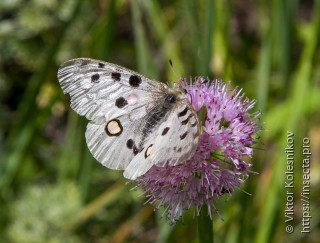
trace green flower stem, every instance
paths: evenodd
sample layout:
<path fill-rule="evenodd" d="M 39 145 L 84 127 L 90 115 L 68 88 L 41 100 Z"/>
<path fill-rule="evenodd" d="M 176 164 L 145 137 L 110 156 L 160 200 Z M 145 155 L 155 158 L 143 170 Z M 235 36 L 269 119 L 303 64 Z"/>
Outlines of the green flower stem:
<path fill-rule="evenodd" d="M 198 233 L 199 243 L 210 243 L 214 242 L 213 235 L 213 224 L 212 220 L 209 216 L 208 214 L 208 210 L 206 207 L 202 207 L 200 211 L 200 215 L 198 218 Z"/>

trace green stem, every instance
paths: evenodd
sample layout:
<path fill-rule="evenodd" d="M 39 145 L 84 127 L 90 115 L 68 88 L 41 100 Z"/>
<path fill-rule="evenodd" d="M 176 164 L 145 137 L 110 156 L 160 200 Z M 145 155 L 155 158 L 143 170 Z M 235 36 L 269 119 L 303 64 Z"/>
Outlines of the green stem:
<path fill-rule="evenodd" d="M 213 224 L 212 220 L 208 214 L 208 210 L 207 207 L 202 207 L 200 211 L 200 214 L 198 218 L 198 233 L 199 243 L 210 243 L 214 242 L 213 235 Z"/>

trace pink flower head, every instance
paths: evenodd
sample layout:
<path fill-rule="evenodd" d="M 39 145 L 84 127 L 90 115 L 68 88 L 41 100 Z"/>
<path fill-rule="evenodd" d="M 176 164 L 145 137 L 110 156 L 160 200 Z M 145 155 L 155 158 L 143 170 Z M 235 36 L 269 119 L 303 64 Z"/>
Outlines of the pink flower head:
<path fill-rule="evenodd" d="M 194 84 L 188 84 L 184 78 L 179 81 L 178 86 L 184 88 L 189 101 L 201 119 L 201 112 L 203 116 L 202 125 L 202 133 L 200 136 L 198 147 L 193 157 L 184 163 L 179 165 L 173 166 L 168 165 L 163 167 L 154 166 L 145 174 L 137 179 L 137 184 L 144 189 L 148 198 L 147 202 L 153 204 L 157 207 L 164 206 L 166 209 L 167 216 L 170 222 L 176 222 L 182 215 L 184 210 L 194 207 L 198 215 L 202 206 L 207 206 L 211 218 L 211 210 L 215 208 L 214 201 L 219 199 L 225 193 L 231 193 L 244 182 L 250 171 L 251 164 L 243 160 L 244 157 L 251 157 L 253 153 L 252 147 L 255 143 L 254 135 L 261 130 L 260 125 L 256 123 L 260 113 L 255 113 L 249 114 L 249 110 L 253 108 L 255 101 L 251 101 L 237 88 L 230 92 L 230 82 L 225 84 L 218 80 L 210 82 L 206 79 L 198 77 Z"/>

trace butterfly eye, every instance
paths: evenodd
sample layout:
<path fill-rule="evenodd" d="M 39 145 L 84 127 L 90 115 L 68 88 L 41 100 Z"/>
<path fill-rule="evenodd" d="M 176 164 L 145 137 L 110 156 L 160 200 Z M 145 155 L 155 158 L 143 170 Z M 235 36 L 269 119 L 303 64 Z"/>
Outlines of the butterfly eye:
<path fill-rule="evenodd" d="M 173 94 L 168 94 L 165 99 L 165 102 L 168 103 L 174 103 L 176 100 L 176 96 Z"/>

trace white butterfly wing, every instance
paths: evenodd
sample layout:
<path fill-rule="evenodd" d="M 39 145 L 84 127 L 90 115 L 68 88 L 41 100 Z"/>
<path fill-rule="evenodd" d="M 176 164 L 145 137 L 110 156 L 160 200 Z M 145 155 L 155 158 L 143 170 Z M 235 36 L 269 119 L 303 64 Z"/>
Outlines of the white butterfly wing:
<path fill-rule="evenodd" d="M 139 127 L 141 124 L 140 120 L 146 115 L 148 108 L 155 105 L 154 100 L 156 91 L 164 87 L 164 85 L 151 80 L 137 73 L 122 67 L 113 64 L 91 59 L 83 58 L 68 61 L 62 64 L 58 71 L 58 78 L 64 93 L 70 94 L 71 107 L 79 114 L 92 121 L 87 125 L 86 140 L 90 151 L 99 162 L 111 169 L 125 169 L 127 165 L 132 159 L 138 149 L 135 144 L 131 145 L 127 144 L 129 140 L 138 141 L 141 139 Z M 125 149 L 129 146 L 131 150 Z"/>
<path fill-rule="evenodd" d="M 184 162 L 192 157 L 197 148 L 199 137 L 199 124 L 197 115 L 193 109 L 186 100 L 181 100 L 170 113 L 167 120 L 160 124 L 160 125 L 148 138 L 143 149 L 130 163 L 124 172 L 125 178 L 134 179 L 144 174 L 154 165 L 160 166 L 171 165 L 176 165 Z"/>
<path fill-rule="evenodd" d="M 117 116 L 128 113 L 132 110 L 149 102 L 152 95 L 150 91 L 158 89 L 163 86 L 163 84 L 153 81 L 135 72 L 113 64 L 86 58 L 80 58 L 68 61 L 62 64 L 58 71 L 58 78 L 64 93 L 69 94 L 71 99 L 71 107 L 79 114 L 90 120 L 96 120 L 102 117 L 112 117 L 116 111 Z"/>

